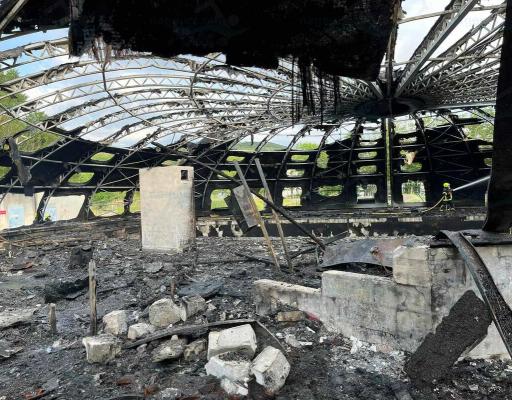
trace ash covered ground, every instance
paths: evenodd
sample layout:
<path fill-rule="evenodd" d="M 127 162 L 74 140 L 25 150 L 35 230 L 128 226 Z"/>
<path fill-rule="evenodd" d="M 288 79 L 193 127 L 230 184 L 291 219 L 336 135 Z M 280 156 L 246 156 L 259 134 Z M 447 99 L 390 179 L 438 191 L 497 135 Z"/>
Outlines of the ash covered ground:
<path fill-rule="evenodd" d="M 98 286 L 98 322 L 108 312 L 121 309 L 128 310 L 131 323 L 148 321 L 148 306 L 158 299 L 171 297 L 175 287 L 177 292 L 195 282 L 204 281 L 218 283 L 219 291 L 208 298 L 208 309 L 188 322 L 178 322 L 175 326 L 238 319 L 258 319 L 281 343 L 292 368 L 285 385 L 274 398 L 282 400 L 343 399 L 512 399 L 512 365 L 506 362 L 477 360 L 461 362 L 454 367 L 451 374 L 431 387 L 415 388 L 408 380 L 402 369 L 407 354 L 390 351 L 327 332 L 319 321 L 308 319 L 297 322 L 278 322 L 274 316 L 260 318 L 256 315 L 252 295 L 253 281 L 260 279 L 272 279 L 320 288 L 320 277 L 314 255 L 305 255 L 296 260 L 296 273 L 276 272 L 266 264 L 246 260 L 235 253 L 242 252 L 265 256 L 263 241 L 256 239 L 198 238 L 196 248 L 181 254 L 160 254 L 142 251 L 138 239 L 112 239 L 90 241 L 85 231 L 82 237 L 70 242 L 65 233 L 53 236 L 46 246 L 28 246 L 21 243 L 0 255 L 0 313 L 34 308 L 34 312 L 26 321 L 0 330 L 0 400 L 37 398 L 74 400 L 89 399 L 228 399 L 216 379 L 205 374 L 206 353 L 193 360 L 180 359 L 161 363 L 152 363 L 151 352 L 160 344 L 158 340 L 134 349 L 126 349 L 113 361 L 105 365 L 88 363 L 82 340 L 89 332 L 89 308 L 87 291 L 83 289 L 56 301 L 58 334 L 51 335 L 48 322 L 48 306 L 45 302 L 45 285 L 60 280 L 78 279 L 87 276 L 87 267 L 70 265 L 70 255 L 77 246 L 91 246 L 97 266 Z M 304 239 L 290 237 L 289 242 L 292 251 L 307 245 Z M 272 338 L 257 331 L 258 353 Z M 268 397 L 252 383 L 250 398 L 263 399 Z M 368 273 L 366 268 L 359 266 L 353 270 Z M 204 331 L 198 331 L 196 337 L 207 337 Z"/>

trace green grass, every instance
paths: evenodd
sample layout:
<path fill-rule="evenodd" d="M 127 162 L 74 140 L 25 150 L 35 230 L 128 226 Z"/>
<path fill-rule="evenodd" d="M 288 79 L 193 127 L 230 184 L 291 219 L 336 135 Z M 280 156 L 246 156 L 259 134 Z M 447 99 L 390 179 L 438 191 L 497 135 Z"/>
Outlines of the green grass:
<path fill-rule="evenodd" d="M 357 171 L 360 174 L 375 174 L 377 171 L 377 166 L 373 165 L 367 165 L 358 168 Z"/>
<path fill-rule="evenodd" d="M 0 166 L 0 179 L 1 179 L 7 175 L 11 169 L 12 168 L 8 167 Z"/>
<path fill-rule="evenodd" d="M 227 162 L 240 162 L 244 161 L 245 157 L 241 156 L 228 156 L 226 159 Z"/>
<path fill-rule="evenodd" d="M 368 159 L 372 159 L 376 157 L 377 157 L 377 152 L 373 151 L 374 152 L 363 152 L 358 154 L 358 158 L 361 159 L 367 160 Z"/>
<path fill-rule="evenodd" d="M 159 165 L 164 166 L 177 166 L 179 162 L 178 160 L 165 160 Z"/>
<path fill-rule="evenodd" d="M 490 123 L 481 123 L 483 124 L 471 125 L 467 125 L 463 128 L 466 134 L 470 139 L 478 139 L 483 140 L 488 142 L 492 142 L 493 140 L 494 126 Z"/>
<path fill-rule="evenodd" d="M 300 188 L 284 188 L 282 194 L 283 198 L 283 202 L 282 203 L 283 207 L 297 207 L 301 206 L 301 201 L 302 189 Z"/>
<path fill-rule="evenodd" d="M 305 173 L 305 170 L 303 169 L 289 169 L 286 171 L 286 175 L 289 177 L 303 177 Z"/>
<path fill-rule="evenodd" d="M 91 159 L 92 161 L 97 162 L 106 162 L 110 161 L 114 158 L 114 154 L 106 152 L 100 152 L 91 157 Z"/>
<path fill-rule="evenodd" d="M 411 164 L 405 164 L 401 165 L 401 171 L 404 172 L 412 173 L 421 171 L 422 167 L 422 163 L 418 162 L 414 162 Z"/>
<path fill-rule="evenodd" d="M 411 193 L 403 193 L 403 201 L 406 203 L 418 203 L 425 202 L 425 199 L 420 196 L 419 194 Z"/>
<path fill-rule="evenodd" d="M 80 173 L 76 173 L 69 178 L 68 182 L 71 184 L 85 184 L 90 181 L 93 177 L 95 173 L 89 172 L 82 172 Z"/>
<path fill-rule="evenodd" d="M 134 194 L 131 206 L 130 207 L 130 212 L 132 213 L 136 213 L 140 212 L 140 192 L 138 191 L 137 190 Z"/>
<path fill-rule="evenodd" d="M 211 201 L 211 205 L 210 209 L 212 210 L 219 209 L 226 209 L 229 207 L 228 206 L 225 199 L 229 196 L 231 191 L 228 189 L 216 189 L 214 190 L 213 190 L 210 197 Z"/>
<path fill-rule="evenodd" d="M 292 155 L 291 157 L 291 161 L 296 162 L 304 162 L 308 160 L 310 156 L 308 155 Z"/>
<path fill-rule="evenodd" d="M 262 142 L 256 142 L 252 144 L 249 142 L 241 142 L 232 147 L 232 151 L 233 150 L 243 151 L 251 153 L 255 152 L 255 151 L 261 143 Z M 269 142 L 264 145 L 259 151 L 266 152 L 285 150 L 287 148 L 286 147 L 275 143 Z"/>
<path fill-rule="evenodd" d="M 228 205 L 225 199 L 229 196 L 231 190 L 227 189 L 215 189 L 211 194 L 211 210 L 220 209 L 227 209 Z M 254 195 L 252 195 L 258 210 L 263 211 L 266 207 L 266 203 Z M 260 195 L 264 195 L 264 190 L 265 189 L 261 188 L 257 190 Z"/>
<path fill-rule="evenodd" d="M 101 217 L 111 216 L 116 215 L 120 215 L 124 213 L 124 199 L 127 192 L 98 192 L 91 198 L 91 210 L 96 216 Z"/>
<path fill-rule="evenodd" d="M 318 188 L 318 194 L 324 197 L 335 197 L 339 196 L 342 192 L 342 185 L 334 185 L 328 186 L 330 185 L 326 185 Z"/>

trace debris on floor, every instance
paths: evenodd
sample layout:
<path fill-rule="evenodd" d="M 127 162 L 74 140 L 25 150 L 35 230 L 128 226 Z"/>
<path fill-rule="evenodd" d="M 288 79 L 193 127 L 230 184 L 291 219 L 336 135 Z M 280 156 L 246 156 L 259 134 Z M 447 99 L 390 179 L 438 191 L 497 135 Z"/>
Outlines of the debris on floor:
<path fill-rule="evenodd" d="M 19 253 L 34 251 L 31 268 L 13 273 L 11 268 L 17 256 L 0 258 L 0 369 L 0 399 L 48 398 L 81 400 L 100 399 L 193 399 L 222 400 L 233 398 L 291 400 L 426 399 L 509 399 L 512 380 L 512 366 L 505 360 L 465 360 L 457 363 L 426 388 L 418 388 L 403 370 L 409 355 L 330 332 L 314 316 L 289 306 L 280 306 L 267 316 L 261 318 L 256 312 L 252 290 L 255 280 L 270 279 L 321 288 L 321 277 L 314 254 L 303 254 L 294 259 L 296 273 L 276 272 L 269 264 L 238 258 L 227 259 L 226 254 L 251 251 L 255 256 L 264 257 L 267 249 L 260 239 L 201 238 L 197 240 L 199 256 L 193 251 L 176 254 L 159 254 L 141 251 L 138 239 L 99 239 L 91 241 L 86 232 L 81 238 L 75 232 L 73 242 L 65 235 L 52 237 L 53 242 L 62 244 L 37 252 L 29 245 Z M 89 337 L 89 307 L 87 287 L 82 278 L 87 275 L 87 265 L 69 264 L 72 249 L 92 247 L 97 269 L 97 309 L 99 336 Z M 58 329 L 57 335 L 51 334 L 45 297 L 55 300 Z M 288 238 L 290 252 L 296 252 L 304 247 L 303 238 Z M 212 264 L 213 259 L 227 260 Z M 198 263 L 189 262 L 197 256 Z"/>

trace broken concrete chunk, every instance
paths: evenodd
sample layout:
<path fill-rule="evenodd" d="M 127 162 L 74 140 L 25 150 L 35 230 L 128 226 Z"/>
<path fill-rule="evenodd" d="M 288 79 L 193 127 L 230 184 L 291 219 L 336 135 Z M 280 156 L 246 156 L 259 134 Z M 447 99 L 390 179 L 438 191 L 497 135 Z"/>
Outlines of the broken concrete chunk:
<path fill-rule="evenodd" d="M 263 386 L 268 394 L 273 394 L 283 387 L 290 371 L 290 365 L 286 358 L 281 351 L 271 346 L 267 346 L 253 361 L 251 369 L 251 373 L 255 376 L 256 382 Z"/>
<path fill-rule="evenodd" d="M 149 319 L 151 324 L 157 327 L 164 328 L 181 320 L 180 307 L 174 303 L 171 299 L 161 299 L 152 304 L 149 308 Z"/>
<path fill-rule="evenodd" d="M 206 374 L 214 376 L 220 379 L 226 378 L 232 381 L 243 383 L 249 381 L 251 362 L 247 358 L 241 357 L 228 357 L 226 358 L 221 355 L 212 357 L 205 366 Z"/>
<path fill-rule="evenodd" d="M 184 359 L 187 360 L 191 360 L 197 358 L 202 353 L 206 350 L 206 340 L 204 339 L 199 339 L 187 345 L 184 351 Z"/>
<path fill-rule="evenodd" d="M 86 349 L 87 361 L 90 363 L 106 363 L 114 359 L 121 351 L 121 343 L 115 336 L 108 334 L 97 335 L 99 336 L 85 337 L 82 341 Z"/>
<path fill-rule="evenodd" d="M 155 327 L 153 325 L 144 323 L 136 323 L 138 324 L 131 325 L 128 330 L 128 339 L 135 340 L 150 334 L 154 332 L 155 331 Z"/>
<path fill-rule="evenodd" d="M 0 329 L 5 329 L 17 325 L 29 322 L 37 308 L 29 308 L 25 309 L 19 309 L 11 311 L 5 311 L 0 313 Z"/>
<path fill-rule="evenodd" d="M 181 398 L 183 394 L 181 390 L 176 388 L 167 388 L 163 390 L 162 390 L 156 394 L 156 399 L 161 400 L 175 400 Z"/>
<path fill-rule="evenodd" d="M 153 351 L 152 356 L 152 362 L 158 362 L 176 359 L 180 357 L 184 352 L 187 341 L 186 339 L 181 339 L 174 337 L 164 342 Z"/>
<path fill-rule="evenodd" d="M 296 322 L 301 321 L 306 319 L 306 315 L 305 312 L 301 311 L 288 311 L 286 312 L 280 312 L 278 313 L 276 318 L 278 322 Z"/>
<path fill-rule="evenodd" d="M 116 310 L 106 314 L 103 318 L 103 322 L 105 326 L 104 329 L 105 332 L 117 336 L 126 334 L 128 330 L 128 316 L 127 311 L 123 310 Z"/>
<path fill-rule="evenodd" d="M 181 299 L 181 318 L 183 321 L 187 321 L 187 319 L 206 310 L 207 307 L 205 299 L 198 295 L 192 295 L 190 296 L 186 296 Z"/>
<path fill-rule="evenodd" d="M 221 380 L 221 386 L 222 388 L 228 395 L 233 396 L 239 396 L 244 397 L 248 395 L 248 389 L 247 384 L 242 384 L 235 382 L 232 381 L 226 378 L 225 378 Z"/>
<path fill-rule="evenodd" d="M 251 357 L 254 356 L 257 346 L 256 334 L 250 324 L 246 324 L 216 332 L 210 332 L 208 342 L 208 359 L 214 356 L 230 352 L 241 352 Z"/>
<path fill-rule="evenodd" d="M 18 353 L 24 349 L 21 347 L 16 347 L 11 345 L 7 342 L 3 340 L 0 340 L 0 360 L 9 358 L 17 353 Z"/>
<path fill-rule="evenodd" d="M 155 263 L 150 263 L 145 265 L 144 268 L 144 272 L 149 273 L 156 273 L 162 270 L 164 264 L 162 263 L 164 262 L 153 262 Z"/>

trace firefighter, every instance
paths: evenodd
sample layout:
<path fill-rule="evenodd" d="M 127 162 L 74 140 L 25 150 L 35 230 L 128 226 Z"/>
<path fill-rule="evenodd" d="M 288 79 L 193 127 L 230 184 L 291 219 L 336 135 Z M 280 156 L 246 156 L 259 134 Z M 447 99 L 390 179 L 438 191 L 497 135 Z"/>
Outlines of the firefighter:
<path fill-rule="evenodd" d="M 440 209 L 444 211 L 448 211 L 455 210 L 453 203 L 453 191 L 449 183 L 444 183 L 443 185 L 442 204 L 440 208 Z"/>

